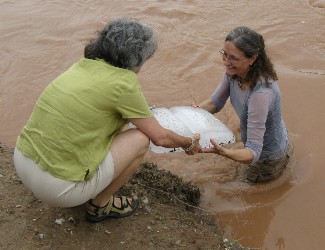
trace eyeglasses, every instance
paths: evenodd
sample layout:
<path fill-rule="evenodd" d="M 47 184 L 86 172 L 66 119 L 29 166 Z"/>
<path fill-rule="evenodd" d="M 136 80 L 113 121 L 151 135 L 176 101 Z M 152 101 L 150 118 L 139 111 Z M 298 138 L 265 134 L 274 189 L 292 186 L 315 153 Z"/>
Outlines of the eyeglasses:
<path fill-rule="evenodd" d="M 228 59 L 229 62 L 233 64 L 235 64 L 239 62 L 240 60 L 240 59 L 236 57 L 231 55 L 229 56 L 224 50 L 220 50 L 219 52 L 222 57 L 223 61 L 226 61 Z"/>

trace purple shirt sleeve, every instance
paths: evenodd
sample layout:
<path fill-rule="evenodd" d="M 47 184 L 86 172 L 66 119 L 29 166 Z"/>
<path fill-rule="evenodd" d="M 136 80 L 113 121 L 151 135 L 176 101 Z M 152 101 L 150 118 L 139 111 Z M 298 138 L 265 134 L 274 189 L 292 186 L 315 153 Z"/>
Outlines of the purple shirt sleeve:
<path fill-rule="evenodd" d="M 266 130 L 266 122 L 268 113 L 273 100 L 274 96 L 272 89 L 263 89 L 252 94 L 248 103 L 248 110 L 247 133 L 247 140 L 245 146 L 247 149 L 251 150 L 254 156 L 252 163 L 256 162 L 259 158 L 262 151 L 264 134 Z"/>
<path fill-rule="evenodd" d="M 219 112 L 224 106 L 226 102 L 229 97 L 230 93 L 230 84 L 226 75 L 224 75 L 224 77 L 221 82 L 213 93 L 210 98 L 215 105 L 216 107 L 217 112 Z"/>

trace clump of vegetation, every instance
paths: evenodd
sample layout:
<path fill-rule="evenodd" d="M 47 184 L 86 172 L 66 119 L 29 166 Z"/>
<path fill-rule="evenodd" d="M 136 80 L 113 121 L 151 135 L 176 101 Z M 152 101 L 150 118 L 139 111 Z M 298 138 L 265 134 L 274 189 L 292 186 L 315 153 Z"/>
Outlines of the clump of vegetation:
<path fill-rule="evenodd" d="M 133 193 L 143 198 L 144 197 L 152 196 L 152 195 L 160 197 L 162 203 L 175 203 L 179 202 L 185 204 L 187 208 L 194 207 L 199 205 L 200 197 L 200 192 L 199 188 L 194 185 L 190 182 L 186 182 L 179 177 L 175 175 L 169 171 L 161 169 L 154 163 L 147 162 L 142 164 L 136 173 L 132 177 L 126 185 L 121 188 L 120 193 Z"/>

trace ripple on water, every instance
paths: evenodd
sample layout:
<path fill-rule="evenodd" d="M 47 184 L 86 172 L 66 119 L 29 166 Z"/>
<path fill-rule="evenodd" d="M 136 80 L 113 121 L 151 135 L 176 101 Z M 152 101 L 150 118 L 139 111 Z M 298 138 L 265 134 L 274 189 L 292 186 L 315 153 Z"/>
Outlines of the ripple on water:
<path fill-rule="evenodd" d="M 309 0 L 309 4 L 313 7 L 318 8 L 325 9 L 325 1 L 323 0 Z"/>
<path fill-rule="evenodd" d="M 319 14 L 325 16 L 325 0 L 309 0 L 308 3 L 312 8 L 313 10 L 314 11 Z"/>

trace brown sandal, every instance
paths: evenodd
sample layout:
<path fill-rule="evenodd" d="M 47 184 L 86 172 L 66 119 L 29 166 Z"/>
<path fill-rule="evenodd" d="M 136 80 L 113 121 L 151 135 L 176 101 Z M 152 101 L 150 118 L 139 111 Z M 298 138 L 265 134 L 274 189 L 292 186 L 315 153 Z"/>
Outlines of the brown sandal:
<path fill-rule="evenodd" d="M 86 220 L 94 223 L 102 221 L 108 218 L 121 218 L 129 216 L 135 211 L 138 206 L 138 202 L 134 199 L 132 199 L 131 203 L 130 203 L 128 198 L 124 196 L 112 196 L 109 201 L 105 206 L 101 207 L 95 206 L 97 205 L 92 204 L 92 200 L 88 201 L 86 205 Z M 121 207 L 117 207 L 114 202 L 115 198 L 119 198 L 121 201 Z"/>

